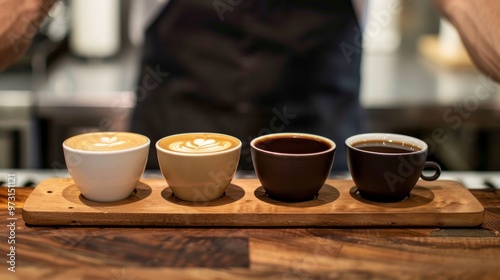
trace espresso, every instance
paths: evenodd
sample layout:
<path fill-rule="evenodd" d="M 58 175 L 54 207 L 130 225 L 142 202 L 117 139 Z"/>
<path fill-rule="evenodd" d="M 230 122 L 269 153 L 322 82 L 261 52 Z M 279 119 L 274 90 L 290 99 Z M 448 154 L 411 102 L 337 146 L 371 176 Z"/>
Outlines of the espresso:
<path fill-rule="evenodd" d="M 259 141 L 254 144 L 256 148 L 267 151 L 279 153 L 290 154 L 309 154 L 323 152 L 333 147 L 330 144 L 319 139 L 306 137 L 279 136 L 271 138 L 266 138 Z"/>
<path fill-rule="evenodd" d="M 180 134 L 167 137 L 160 140 L 158 144 L 160 148 L 170 151 L 184 153 L 198 154 L 218 152 L 233 149 L 240 145 L 240 141 L 236 138 L 220 134 L 204 133 L 188 133 L 184 134 Z"/>
<path fill-rule="evenodd" d="M 149 140 L 148 138 L 142 135 L 133 133 L 123 132 L 94 132 L 92 133 L 87 133 L 74 136 L 64 141 L 64 145 L 70 148 L 87 151 L 112 151 L 125 150 L 145 145 Z"/>
<path fill-rule="evenodd" d="M 422 150 L 421 148 L 410 143 L 405 142 L 401 142 L 392 140 L 393 141 L 384 140 L 386 141 L 376 140 L 369 140 L 371 141 L 366 141 L 354 143 L 352 146 L 358 149 L 371 152 L 384 153 L 410 153 Z"/>

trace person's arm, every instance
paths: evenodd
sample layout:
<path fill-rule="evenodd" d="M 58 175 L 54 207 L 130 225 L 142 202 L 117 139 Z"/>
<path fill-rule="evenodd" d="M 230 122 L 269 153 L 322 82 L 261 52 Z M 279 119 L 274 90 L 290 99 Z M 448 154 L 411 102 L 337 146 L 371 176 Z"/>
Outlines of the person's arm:
<path fill-rule="evenodd" d="M 459 33 L 466 48 L 475 64 L 485 75 L 489 76 L 493 79 L 500 82 L 500 0 L 434 0 L 441 12 L 455 27 Z"/>
<path fill-rule="evenodd" d="M 0 72 L 21 57 L 29 46 L 33 37 L 36 33 L 37 29 L 42 22 L 52 6 L 58 0 L 0 0 Z"/>

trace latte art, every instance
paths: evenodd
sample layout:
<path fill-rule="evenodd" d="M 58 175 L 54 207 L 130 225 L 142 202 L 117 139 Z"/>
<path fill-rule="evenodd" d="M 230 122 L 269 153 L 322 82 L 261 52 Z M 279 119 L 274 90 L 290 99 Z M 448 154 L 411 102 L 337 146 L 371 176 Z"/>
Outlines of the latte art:
<path fill-rule="evenodd" d="M 88 133 L 75 136 L 68 139 L 64 142 L 66 146 L 75 149 L 89 151 L 112 151 L 128 149 L 144 145 L 144 144 L 148 143 L 148 138 L 144 136 L 138 134 L 123 132 L 96 132 L 94 133 Z"/>
<path fill-rule="evenodd" d="M 173 135 L 160 140 L 158 146 L 166 150 L 174 152 L 190 154 L 202 154 L 219 152 L 236 148 L 240 145 L 240 141 L 233 137 L 215 133 L 188 133 L 184 134 Z"/>
<path fill-rule="evenodd" d="M 127 143 L 127 141 L 122 139 L 120 141 L 116 136 L 110 137 L 112 138 L 108 137 L 105 136 L 100 138 L 100 142 L 90 143 L 88 144 L 97 147 L 111 147 L 116 146 L 123 145 Z"/>
<path fill-rule="evenodd" d="M 180 141 L 174 142 L 170 145 L 170 149 L 174 151 L 184 152 L 189 153 L 197 153 L 214 152 L 223 150 L 227 149 L 231 147 L 231 142 L 222 140 L 208 139 L 197 138 L 192 141 Z"/>

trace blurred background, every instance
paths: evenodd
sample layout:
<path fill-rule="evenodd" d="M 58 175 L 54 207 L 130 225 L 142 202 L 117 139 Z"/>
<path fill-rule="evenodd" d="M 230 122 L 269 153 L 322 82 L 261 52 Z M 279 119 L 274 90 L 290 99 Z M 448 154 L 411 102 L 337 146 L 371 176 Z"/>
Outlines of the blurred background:
<path fill-rule="evenodd" d="M 37 34 L 31 47 L 25 57 L 0 74 L 0 168 L 60 169 L 65 167 L 61 145 L 64 139 L 78 133 L 100 130 L 127 130 L 131 111 L 133 107 L 140 58 L 142 25 L 156 9 L 151 9 L 162 0 L 62 0 L 53 8 Z M 441 19 L 431 0 L 354 0 L 359 12 L 363 35 L 363 53 L 361 102 L 366 111 L 367 131 L 401 133 L 421 138 L 429 144 L 431 158 L 441 163 L 445 170 L 460 171 L 500 171 L 500 87 L 476 70 L 466 53 L 454 28 Z M 351 51 L 358 51 L 360 46 L 349 46 Z"/>

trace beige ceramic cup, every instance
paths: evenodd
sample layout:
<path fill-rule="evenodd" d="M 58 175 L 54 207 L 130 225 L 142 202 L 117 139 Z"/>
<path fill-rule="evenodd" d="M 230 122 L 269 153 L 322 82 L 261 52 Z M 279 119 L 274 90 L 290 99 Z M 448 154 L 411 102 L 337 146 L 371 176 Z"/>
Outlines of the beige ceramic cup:
<path fill-rule="evenodd" d="M 84 197 L 89 200 L 104 202 L 121 200 L 130 196 L 140 179 L 145 169 L 150 144 L 150 140 L 145 136 L 139 134 L 124 132 L 94 132 L 92 133 L 80 134 L 67 139 L 63 143 L 63 148 L 66 164 L 73 180 Z"/>
<path fill-rule="evenodd" d="M 159 140 L 156 145 L 158 159 L 161 171 L 163 175 L 175 196 L 182 200 L 196 202 L 204 202 L 213 200 L 221 197 L 230 183 L 236 172 L 239 160 L 241 148 L 241 141 L 234 137 L 225 134 L 197 132 L 193 133 L 178 134 L 165 137 Z"/>

